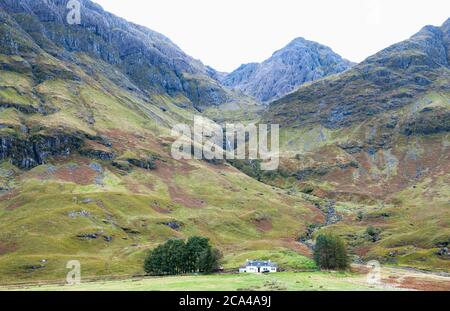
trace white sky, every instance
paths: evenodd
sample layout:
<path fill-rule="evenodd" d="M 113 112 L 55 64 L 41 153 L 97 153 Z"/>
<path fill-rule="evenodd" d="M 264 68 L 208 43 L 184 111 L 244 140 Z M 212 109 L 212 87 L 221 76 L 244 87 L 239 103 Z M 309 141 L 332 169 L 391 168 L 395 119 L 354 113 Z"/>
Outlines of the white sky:
<path fill-rule="evenodd" d="M 450 15 L 450 0 L 444 0 L 94 0 L 106 10 L 133 22 L 146 26 L 165 35 L 187 53 L 218 70 L 230 72 L 243 63 L 263 61 L 295 38 L 300 36 L 330 46 L 335 52 L 352 61 L 359 62 L 378 51 L 392 44 L 408 38 L 426 25 L 441 25 Z"/>

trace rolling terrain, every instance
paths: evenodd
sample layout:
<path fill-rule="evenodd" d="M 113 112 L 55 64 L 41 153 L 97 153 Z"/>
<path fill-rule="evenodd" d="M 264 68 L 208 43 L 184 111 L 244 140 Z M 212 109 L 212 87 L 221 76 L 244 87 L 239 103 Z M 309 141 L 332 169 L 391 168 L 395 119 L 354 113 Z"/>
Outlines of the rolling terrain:
<path fill-rule="evenodd" d="M 450 157 L 450 87 L 450 20 L 441 27 L 428 26 L 410 39 L 388 48 L 346 71 L 303 85 L 296 91 L 272 103 L 267 109 L 242 92 L 231 89 L 221 83 L 223 75 L 193 59 L 162 35 L 109 14 L 91 1 L 83 0 L 81 25 L 65 24 L 66 0 L 0 0 L 0 283 L 66 279 L 68 260 L 80 260 L 83 277 L 139 275 L 143 273 L 142 263 L 147 251 L 168 239 L 200 235 L 208 237 L 224 254 L 224 269 L 233 270 L 249 258 L 272 259 L 288 270 L 310 270 L 316 267 L 310 258 L 312 240 L 320 230 L 332 230 L 346 238 L 355 261 L 377 259 L 386 264 L 410 266 L 423 269 L 450 271 L 450 256 L 444 251 L 450 242 Z M 253 165 L 174 160 L 170 153 L 172 141 L 171 126 L 180 123 L 190 124 L 197 113 L 222 121 L 279 123 L 281 127 L 282 165 L 277 172 L 253 172 Z"/>
<path fill-rule="evenodd" d="M 206 236 L 223 251 L 228 261 L 267 252 L 264 256 L 274 256 L 291 266 L 309 267 L 315 264 L 304 256 L 310 252 L 296 243 L 296 238 L 306 227 L 306 220 L 323 219 L 323 214 L 300 196 L 260 183 L 227 164 L 214 165 L 201 161 L 174 161 L 170 154 L 170 147 L 175 138 L 170 136 L 171 125 L 192 122 L 193 115 L 213 99 L 212 105 L 230 105 L 234 99 L 241 105 L 249 105 L 246 99 L 221 86 L 206 74 L 204 66 L 186 56 L 164 37 L 111 15 L 89 1 L 83 1 L 81 25 L 64 25 L 65 1 L 0 1 L 1 32 L 0 57 L 0 277 L 2 283 L 20 280 L 65 278 L 67 261 L 76 259 L 81 261 L 84 276 L 107 275 L 129 275 L 142 273 L 142 261 L 148 250 L 170 238 L 185 238 L 192 235 Z M 133 60 L 143 61 L 146 56 L 149 60 L 140 65 L 132 64 Z M 162 85 L 160 79 L 174 84 Z"/>
<path fill-rule="evenodd" d="M 281 124 L 283 157 L 281 170 L 284 176 L 277 181 L 287 187 L 293 185 L 305 192 L 329 200 L 341 219 L 324 230 L 332 230 L 342 235 L 357 255 L 365 259 L 377 259 L 386 264 L 410 265 L 426 269 L 440 269 L 449 271 L 450 263 L 447 248 L 450 242 L 450 169 L 449 147 L 450 129 L 450 68 L 449 64 L 450 42 L 450 19 L 440 27 L 427 26 L 408 40 L 394 45 L 378 53 L 344 73 L 309 84 L 273 103 L 263 118 L 264 122 L 273 122 Z"/>

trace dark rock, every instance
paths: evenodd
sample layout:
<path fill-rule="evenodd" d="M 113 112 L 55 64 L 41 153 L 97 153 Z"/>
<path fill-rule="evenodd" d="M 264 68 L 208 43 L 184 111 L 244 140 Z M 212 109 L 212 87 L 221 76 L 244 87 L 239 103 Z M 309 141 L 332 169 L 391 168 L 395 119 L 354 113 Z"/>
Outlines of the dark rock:
<path fill-rule="evenodd" d="M 126 160 L 132 165 L 143 169 L 151 170 L 156 169 L 156 163 L 154 158 L 152 157 L 147 158 L 149 159 L 130 159 Z"/>
<path fill-rule="evenodd" d="M 362 152 L 364 148 L 363 144 L 358 142 L 347 142 L 347 143 L 339 145 L 339 147 L 347 152 L 347 153 L 352 154 L 356 154 Z"/>
<path fill-rule="evenodd" d="M 359 168 L 359 163 L 355 161 L 349 161 L 351 162 L 339 163 L 338 163 L 334 165 L 323 165 L 315 167 L 306 168 L 302 170 L 296 172 L 294 175 L 299 181 L 307 180 L 313 178 L 322 177 L 326 175 L 335 169 L 339 169 L 344 170 L 348 168 Z"/>
<path fill-rule="evenodd" d="M 83 140 L 78 136 L 70 134 L 58 133 L 51 136 L 38 135 L 32 136 L 27 139 L 22 139 L 11 136 L 0 136 L 0 161 L 9 158 L 11 163 L 22 169 L 30 169 L 34 167 L 45 163 L 46 160 L 52 156 L 68 156 L 80 149 L 83 144 Z"/>
<path fill-rule="evenodd" d="M 103 236 L 103 239 L 107 242 L 112 242 L 113 241 L 113 237 L 109 236 Z"/>
<path fill-rule="evenodd" d="M 437 255 L 442 257 L 446 257 L 450 256 L 449 250 L 447 247 L 445 248 L 440 249 L 437 253 Z"/>
<path fill-rule="evenodd" d="M 159 224 L 167 226 L 174 230 L 179 230 L 182 226 L 183 225 L 175 221 L 171 221 L 169 222 L 162 222 Z"/>
<path fill-rule="evenodd" d="M 409 136 L 418 135 L 428 135 L 442 133 L 446 132 L 450 132 L 450 110 L 443 108 L 426 108 L 418 113 L 411 116 L 401 125 L 401 132 L 405 135 Z"/>
<path fill-rule="evenodd" d="M 110 151 L 97 150 L 87 149 L 82 149 L 84 150 L 80 150 L 80 154 L 87 157 L 104 161 L 112 161 L 116 156 L 114 152 Z"/>
<path fill-rule="evenodd" d="M 113 164 L 112 165 L 120 170 L 128 172 L 132 169 L 131 168 L 130 163 L 126 161 L 115 161 L 111 163 Z"/>
<path fill-rule="evenodd" d="M 125 227 L 120 228 L 125 232 L 129 234 L 139 234 L 141 233 L 137 230 Z"/>
<path fill-rule="evenodd" d="M 25 271 L 26 270 L 29 270 L 34 271 L 32 270 L 37 270 L 45 268 L 45 266 L 43 265 L 28 265 L 24 266 Z"/>
<path fill-rule="evenodd" d="M 96 233 L 90 233 L 86 234 L 83 234 L 77 235 L 77 238 L 83 239 L 90 240 L 98 239 L 99 237 L 100 236 Z"/>

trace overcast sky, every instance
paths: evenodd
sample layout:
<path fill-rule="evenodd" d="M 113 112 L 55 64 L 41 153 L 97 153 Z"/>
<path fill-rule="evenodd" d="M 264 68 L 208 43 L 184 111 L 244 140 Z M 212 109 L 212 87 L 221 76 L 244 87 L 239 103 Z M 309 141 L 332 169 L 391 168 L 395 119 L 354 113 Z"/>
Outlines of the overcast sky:
<path fill-rule="evenodd" d="M 167 36 L 188 54 L 221 71 L 232 71 L 243 63 L 263 61 L 296 37 L 303 37 L 330 46 L 333 50 L 351 61 L 358 62 L 388 46 L 409 37 L 426 25 L 441 25 L 450 15 L 450 0 L 256 0 L 94 0 L 105 9 L 130 21 L 146 26 Z"/>

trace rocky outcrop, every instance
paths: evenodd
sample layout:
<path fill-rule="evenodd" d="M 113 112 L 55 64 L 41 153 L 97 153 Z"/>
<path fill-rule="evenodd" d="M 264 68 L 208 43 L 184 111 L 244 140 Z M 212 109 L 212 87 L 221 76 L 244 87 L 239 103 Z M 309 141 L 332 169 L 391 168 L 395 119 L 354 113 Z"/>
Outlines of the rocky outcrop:
<path fill-rule="evenodd" d="M 350 168 L 359 168 L 359 163 L 355 161 L 352 161 L 344 163 L 339 163 L 335 165 L 323 165 L 315 167 L 311 167 L 303 169 L 292 174 L 292 176 L 296 176 L 297 180 L 302 181 L 307 180 L 313 178 L 322 177 L 326 175 L 332 171 L 336 169 L 344 170 Z"/>
<path fill-rule="evenodd" d="M 148 170 L 151 170 L 156 169 L 156 162 L 154 157 L 150 156 L 149 158 L 145 159 L 135 159 L 133 158 L 127 159 L 127 162 L 132 165 L 136 167 Z"/>
<path fill-rule="evenodd" d="M 228 86 L 239 89 L 245 93 L 254 97 L 263 102 L 269 102 L 279 98 L 293 91 L 306 82 L 314 81 L 327 76 L 345 71 L 351 67 L 352 63 L 344 59 L 329 48 L 318 43 L 306 40 L 302 38 L 297 38 L 282 49 L 274 53 L 272 57 L 262 63 L 252 63 L 243 65 L 233 72 L 222 79 L 223 83 Z"/>
<path fill-rule="evenodd" d="M 97 137 L 86 135 L 82 133 L 73 133 L 55 132 L 57 133 L 33 134 L 26 135 L 22 137 L 10 135 L 0 134 L 0 161 L 8 160 L 14 165 L 22 169 L 27 170 L 46 163 L 51 157 L 60 156 L 67 157 L 77 153 L 90 158 L 106 161 L 112 161 L 116 156 L 114 152 L 110 150 L 111 144 L 103 137 Z M 147 168 L 149 169 L 151 165 L 150 159 L 136 162 L 136 166 Z M 96 149 L 90 146 L 92 142 L 103 143 L 104 149 Z"/>
<path fill-rule="evenodd" d="M 401 126 L 401 132 L 405 135 L 409 136 L 416 135 L 427 135 L 436 134 L 444 132 L 450 132 L 450 110 L 443 108 L 425 108 L 417 114 L 413 115 L 404 122 Z"/>
<path fill-rule="evenodd" d="M 22 169 L 30 169 L 34 167 L 45 163 L 48 158 L 52 156 L 68 156 L 80 148 L 83 144 L 83 139 L 74 135 L 59 133 L 50 136 L 44 135 L 35 135 L 28 138 L 19 138 L 12 136 L 0 136 L 0 161 L 7 159 L 10 159 L 11 163 Z"/>
<path fill-rule="evenodd" d="M 176 231 L 180 230 L 183 225 L 183 224 L 180 223 L 176 221 L 171 221 L 167 222 L 162 222 L 159 224 L 164 225 L 172 229 L 172 230 L 176 230 Z"/>

